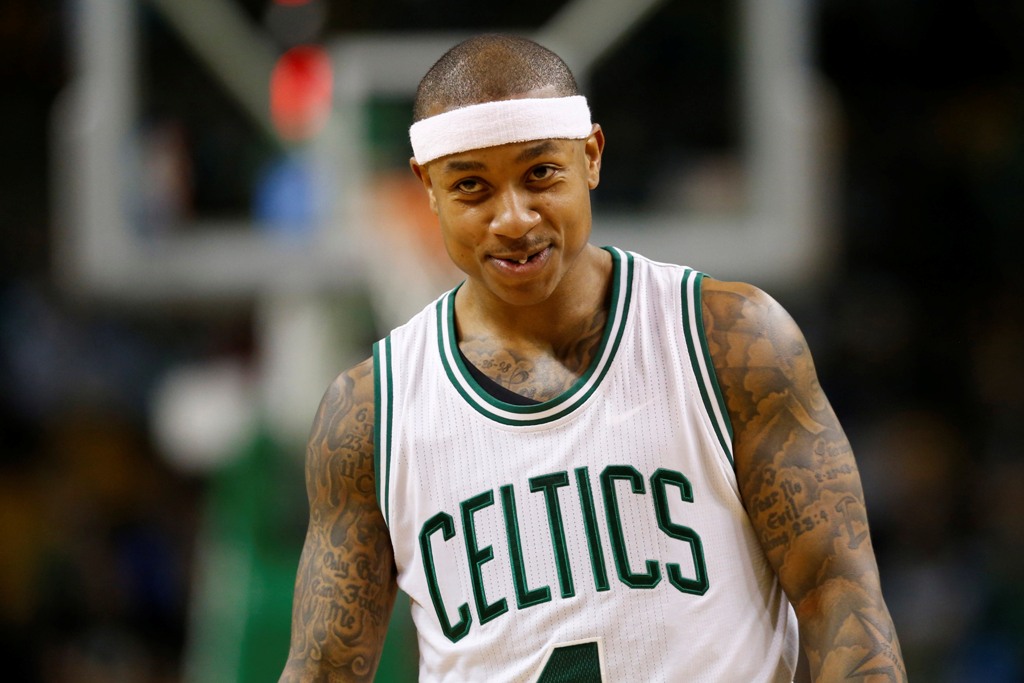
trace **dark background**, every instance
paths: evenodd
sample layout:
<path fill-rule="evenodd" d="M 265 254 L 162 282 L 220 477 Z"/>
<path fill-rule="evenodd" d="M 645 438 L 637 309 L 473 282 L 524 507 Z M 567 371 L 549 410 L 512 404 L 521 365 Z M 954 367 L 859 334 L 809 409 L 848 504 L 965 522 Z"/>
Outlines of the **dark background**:
<path fill-rule="evenodd" d="M 1018 264 L 1024 198 L 1024 2 L 1011 1 L 823 0 L 815 1 L 815 66 L 838 106 L 839 188 L 835 217 L 842 247 L 834 267 L 811 293 L 779 293 L 811 340 L 822 382 L 846 427 L 861 465 L 883 583 L 913 680 L 999 683 L 1024 681 L 1024 277 Z M 53 276 L 53 149 L 50 142 L 51 111 L 69 76 L 67 36 L 75 4 L 56 0 L 0 0 L 0 656 L 9 681 L 181 681 L 197 522 L 209 481 L 167 465 L 147 428 L 148 392 L 161 373 L 181 362 L 223 355 L 245 358 L 253 354 L 252 310 L 241 304 L 213 312 L 184 305 L 143 311 L 89 302 L 58 289 Z M 597 75 L 593 102 L 648 96 L 687 119 L 690 145 L 714 149 L 735 143 L 726 80 L 732 68 L 725 50 L 686 31 L 696 25 L 727 30 L 732 15 L 711 2 L 673 2 L 643 42 L 623 47 L 629 56 Z M 558 3 L 516 2 L 516 15 L 497 3 L 388 2 L 331 4 L 326 32 L 425 28 L 530 30 L 552 14 Z M 645 200 L 643 178 L 669 159 L 610 110 L 604 127 L 633 142 L 631 156 L 609 157 L 600 203 L 627 205 Z M 246 182 L 216 183 L 216 178 L 235 178 L 211 162 L 208 181 L 196 180 L 197 211 L 235 213 L 246 204 Z M 178 106 L 196 136 L 246 125 L 179 104 L 173 89 L 154 89 L 147 106 L 166 115 Z M 148 63 L 174 86 L 173 41 L 151 17 Z M 667 73 L 723 95 L 700 108 L 657 84 Z M 227 134 L 217 142 L 228 157 L 239 146 L 253 163 L 271 153 L 263 144 Z M 266 3 L 244 0 L 245 9 L 258 21 Z M 655 120 L 647 128 L 665 132 L 665 122 Z"/>

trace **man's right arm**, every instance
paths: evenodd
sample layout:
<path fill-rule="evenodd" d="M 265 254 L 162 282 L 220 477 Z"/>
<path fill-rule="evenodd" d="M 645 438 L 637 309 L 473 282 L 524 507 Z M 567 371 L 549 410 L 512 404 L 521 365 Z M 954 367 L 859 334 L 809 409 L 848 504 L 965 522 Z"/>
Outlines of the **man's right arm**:
<path fill-rule="evenodd" d="M 306 481 L 309 504 L 309 524 L 298 569 L 294 596 L 290 653 L 280 681 L 290 683 L 317 681 L 372 681 L 378 663 L 397 590 L 392 548 L 386 526 L 376 500 L 374 478 L 374 388 L 372 359 L 339 376 L 325 394 L 316 416 L 306 453 Z"/>

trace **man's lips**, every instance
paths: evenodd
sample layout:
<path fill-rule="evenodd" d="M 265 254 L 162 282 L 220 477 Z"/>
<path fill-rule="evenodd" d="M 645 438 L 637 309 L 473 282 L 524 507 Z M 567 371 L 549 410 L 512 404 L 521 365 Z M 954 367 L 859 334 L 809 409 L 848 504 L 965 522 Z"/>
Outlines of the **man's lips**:
<path fill-rule="evenodd" d="M 492 258 L 524 264 L 529 260 L 538 256 L 549 248 L 550 244 L 539 248 L 536 246 L 529 248 L 512 250 L 504 253 L 493 253 L 489 255 Z"/>
<path fill-rule="evenodd" d="M 538 251 L 529 251 L 509 252 L 501 254 L 492 254 L 488 256 L 495 265 L 504 271 L 519 273 L 529 272 L 543 265 L 546 261 L 550 254 L 550 246 L 546 246 Z"/>

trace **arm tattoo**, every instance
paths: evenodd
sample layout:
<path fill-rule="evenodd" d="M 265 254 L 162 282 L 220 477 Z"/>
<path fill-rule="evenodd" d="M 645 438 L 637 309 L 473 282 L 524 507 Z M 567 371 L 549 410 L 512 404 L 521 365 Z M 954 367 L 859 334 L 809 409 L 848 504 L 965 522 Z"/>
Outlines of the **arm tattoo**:
<path fill-rule="evenodd" d="M 882 597 L 860 481 L 852 450 L 820 385 L 807 346 L 795 323 L 770 298 L 754 289 L 720 283 L 705 289 L 703 312 L 708 341 L 734 429 L 737 475 L 745 506 L 767 556 L 798 615 L 803 646 L 817 680 L 906 681 L 906 673 L 892 621 Z"/>
<path fill-rule="evenodd" d="M 372 366 L 368 361 L 338 379 L 325 395 L 315 420 L 307 449 L 307 491 L 310 503 L 309 526 L 298 569 L 294 599 L 291 649 L 281 681 L 372 681 L 380 654 L 396 591 L 392 549 L 375 497 L 373 474 L 373 420 Z"/>
<path fill-rule="evenodd" d="M 899 683 L 906 680 L 906 673 L 902 666 L 902 656 L 893 630 L 890 626 L 883 626 L 862 612 L 857 611 L 855 615 L 861 626 L 872 642 L 870 650 L 847 675 L 846 679 L 859 680 L 873 676 L 880 676 L 892 683 Z M 894 662 L 900 665 L 896 666 Z"/>

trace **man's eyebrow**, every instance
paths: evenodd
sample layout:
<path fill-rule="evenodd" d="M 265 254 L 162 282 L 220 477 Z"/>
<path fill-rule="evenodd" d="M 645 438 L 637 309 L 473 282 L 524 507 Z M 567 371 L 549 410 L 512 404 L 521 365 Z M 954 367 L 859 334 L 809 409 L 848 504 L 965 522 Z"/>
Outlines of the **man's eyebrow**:
<path fill-rule="evenodd" d="M 546 140 L 538 144 L 524 150 L 516 157 L 516 162 L 525 162 L 536 158 L 543 155 L 557 151 L 558 147 L 554 141 L 550 140 Z"/>
<path fill-rule="evenodd" d="M 558 151 L 558 146 L 554 140 L 544 140 L 537 144 L 525 149 L 516 157 L 515 162 L 520 163 L 529 161 L 543 155 L 553 153 Z M 485 171 L 488 167 L 482 161 L 472 160 L 451 159 L 444 163 L 443 172 Z"/>
<path fill-rule="evenodd" d="M 487 169 L 486 165 L 479 161 L 469 160 L 462 160 L 454 159 L 446 162 L 444 166 L 444 171 L 449 172 L 479 171 Z"/>

